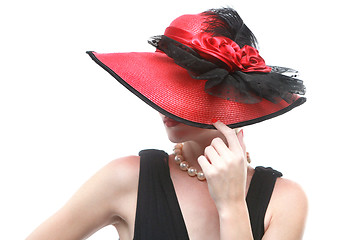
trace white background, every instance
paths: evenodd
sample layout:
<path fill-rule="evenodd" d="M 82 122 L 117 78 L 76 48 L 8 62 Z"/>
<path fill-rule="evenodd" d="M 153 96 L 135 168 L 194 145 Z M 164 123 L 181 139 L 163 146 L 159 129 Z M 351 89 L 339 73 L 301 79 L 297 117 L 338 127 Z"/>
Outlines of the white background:
<path fill-rule="evenodd" d="M 308 195 L 310 206 L 308 221 L 304 239 L 357 239 L 359 205 L 358 184 L 359 138 L 359 95 L 359 59 L 358 6 L 348 1 L 243 1 L 195 0 L 165 1 L 77 0 L 49 1 L 41 0 L 3 1 L 0 5 L 0 167 L 0 239 L 24 239 L 31 231 L 63 205 L 80 186 L 101 167 L 115 158 L 137 153 L 143 148 L 159 148 L 171 152 L 172 145 L 167 139 L 162 123 L 156 112 L 130 93 L 85 54 L 87 50 L 102 52 L 149 51 L 155 50 L 146 42 L 150 36 L 161 34 L 175 17 L 188 13 L 198 13 L 213 7 L 233 6 L 259 39 L 260 53 L 268 64 L 292 67 L 299 70 L 308 90 L 307 94 L 308 102 L 285 115 L 253 126 L 245 127 L 244 133 L 254 166 L 259 165 L 271 166 L 283 172 L 284 176 L 301 184 Z M 108 227 L 93 235 L 90 239 L 118 239 L 114 228 Z"/>

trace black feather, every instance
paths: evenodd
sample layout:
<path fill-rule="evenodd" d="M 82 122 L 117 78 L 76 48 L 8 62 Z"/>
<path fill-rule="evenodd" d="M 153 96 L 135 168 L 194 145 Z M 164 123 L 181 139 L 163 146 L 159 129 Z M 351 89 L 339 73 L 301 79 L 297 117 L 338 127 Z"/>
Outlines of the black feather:
<path fill-rule="evenodd" d="M 166 36 L 156 36 L 151 39 L 150 43 L 162 51 L 168 56 L 173 59 L 176 64 L 187 70 L 192 78 L 202 80 L 207 80 L 205 84 L 205 90 L 208 94 L 216 96 L 227 100 L 249 104 L 261 102 L 263 98 L 275 103 L 284 100 L 291 105 L 297 98 L 295 94 L 305 94 L 305 87 L 302 80 L 301 80 L 278 73 L 281 69 L 287 72 L 288 68 L 281 68 L 277 69 L 278 72 L 263 73 L 261 72 L 243 72 L 239 71 L 231 72 L 214 63 L 202 58 L 198 53 L 189 47 Z"/>
<path fill-rule="evenodd" d="M 208 19 L 204 22 L 206 26 L 203 31 L 213 34 L 213 36 L 223 36 L 229 38 L 235 42 L 241 47 L 248 45 L 257 48 L 257 41 L 255 35 L 251 31 L 245 24 L 239 15 L 234 9 L 230 8 L 220 8 L 216 9 L 211 9 L 207 11 L 203 12 L 203 13 Z"/>

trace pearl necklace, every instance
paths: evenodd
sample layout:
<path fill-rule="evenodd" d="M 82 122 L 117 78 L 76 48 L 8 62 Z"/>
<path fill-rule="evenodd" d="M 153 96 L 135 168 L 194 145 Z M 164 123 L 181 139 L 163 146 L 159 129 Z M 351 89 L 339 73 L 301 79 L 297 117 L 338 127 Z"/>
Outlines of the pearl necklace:
<path fill-rule="evenodd" d="M 190 164 L 186 161 L 185 160 L 182 154 L 182 152 L 183 144 L 179 143 L 180 144 L 176 144 L 174 148 L 174 153 L 175 157 L 174 158 L 175 162 L 179 165 L 180 169 L 184 171 L 187 171 L 188 175 L 192 177 L 197 176 L 198 180 L 203 181 L 206 179 L 206 178 L 203 172 L 201 171 L 199 171 L 195 168 L 190 166 Z"/>
<path fill-rule="evenodd" d="M 192 177 L 197 176 L 198 180 L 202 181 L 206 180 L 206 178 L 203 172 L 198 170 L 195 168 L 190 166 L 190 164 L 186 161 L 185 160 L 182 154 L 183 143 L 179 143 L 175 145 L 174 150 L 174 156 L 175 154 L 174 160 L 179 166 L 181 170 L 186 171 L 187 171 L 188 175 Z M 251 161 L 250 157 L 248 152 L 246 152 L 247 160 L 248 163 L 252 162 Z"/>

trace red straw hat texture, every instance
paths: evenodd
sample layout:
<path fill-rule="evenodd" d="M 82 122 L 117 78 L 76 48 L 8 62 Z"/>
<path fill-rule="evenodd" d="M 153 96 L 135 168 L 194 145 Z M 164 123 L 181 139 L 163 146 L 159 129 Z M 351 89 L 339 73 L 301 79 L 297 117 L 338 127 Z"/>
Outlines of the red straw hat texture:
<path fill-rule="evenodd" d="M 175 120 L 192 126 L 204 128 L 214 128 L 212 124 L 212 119 L 218 119 L 230 127 L 234 128 L 256 123 L 282 114 L 305 102 L 305 98 L 294 95 L 294 100 L 291 104 L 283 100 L 277 103 L 274 103 L 264 99 L 260 102 L 251 104 L 231 101 L 215 96 L 211 95 L 204 91 L 206 80 L 201 80 L 192 78 L 187 70 L 174 63 L 173 59 L 160 51 L 154 52 L 103 53 L 87 52 L 93 60 L 114 77 L 118 81 L 129 90 L 152 107 L 161 113 Z M 173 28 L 180 29 L 195 35 L 202 31 L 202 25 L 207 18 L 202 14 L 184 15 L 174 20 L 166 30 L 164 35 L 172 37 L 170 32 Z"/>

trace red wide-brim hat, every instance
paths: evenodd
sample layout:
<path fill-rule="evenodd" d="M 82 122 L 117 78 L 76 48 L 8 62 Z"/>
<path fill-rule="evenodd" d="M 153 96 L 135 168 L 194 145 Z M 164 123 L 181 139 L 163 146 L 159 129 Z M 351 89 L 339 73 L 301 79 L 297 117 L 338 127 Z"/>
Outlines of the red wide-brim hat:
<path fill-rule="evenodd" d="M 291 101 L 282 99 L 275 101 L 268 100 L 261 97 L 259 101 L 248 103 L 248 101 L 238 101 L 224 97 L 220 97 L 215 94 L 210 94 L 205 90 L 207 79 L 196 78 L 186 67 L 178 65 L 177 57 L 169 57 L 167 53 L 160 48 L 155 52 L 102 53 L 91 51 L 87 52 L 93 60 L 109 73 L 120 83 L 145 102 L 159 112 L 175 120 L 191 126 L 206 128 L 213 128 L 212 119 L 216 119 L 221 121 L 232 128 L 240 127 L 260 122 L 277 116 L 287 112 L 305 102 L 305 98 L 289 92 Z M 195 15 L 184 15 L 174 20 L 166 30 L 164 36 L 182 44 L 191 49 L 196 49 L 189 42 L 189 35 L 192 38 L 203 32 L 204 27 L 204 23 L 208 20 L 208 16 L 203 14 Z M 239 68 L 242 73 L 253 74 L 245 70 Z M 267 72 L 260 72 L 261 76 L 266 76 Z M 206 55 L 199 53 L 205 59 L 209 59 Z M 230 73 L 234 71 L 223 65 Z M 214 55 L 210 58 L 213 59 Z"/>

